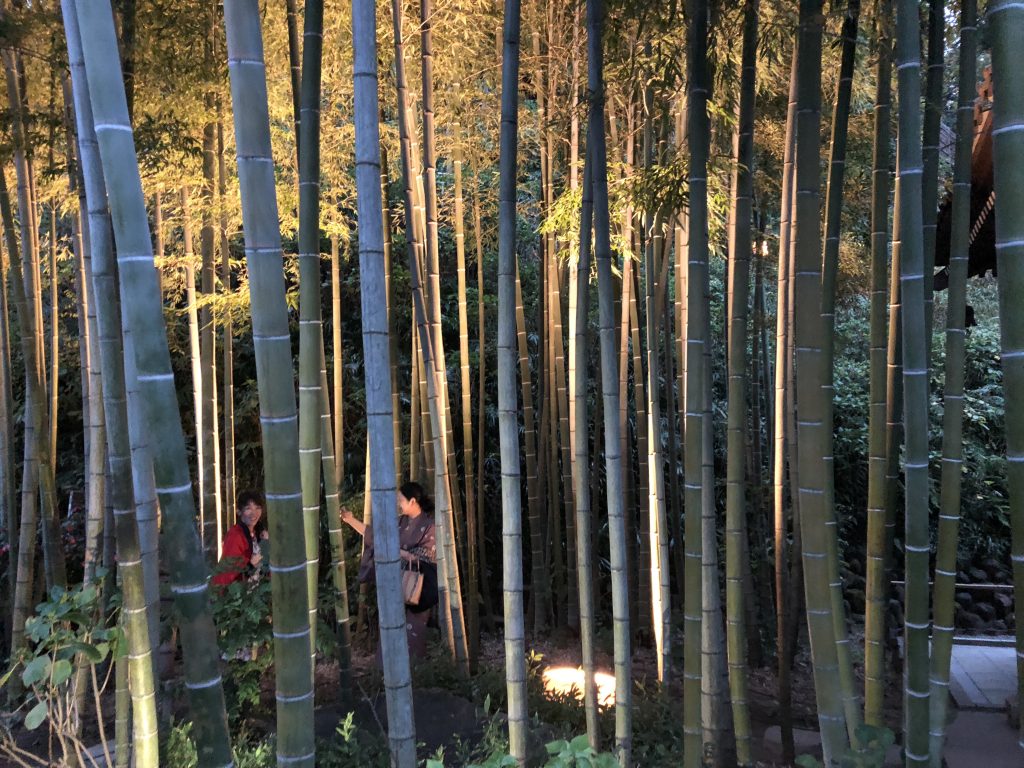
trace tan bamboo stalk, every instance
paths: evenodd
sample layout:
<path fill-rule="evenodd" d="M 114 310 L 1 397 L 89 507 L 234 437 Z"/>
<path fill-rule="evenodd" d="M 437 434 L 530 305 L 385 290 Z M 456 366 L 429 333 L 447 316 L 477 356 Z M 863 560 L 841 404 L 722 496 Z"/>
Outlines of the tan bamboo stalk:
<path fill-rule="evenodd" d="M 477 553 L 477 520 L 474 471 L 474 455 L 468 319 L 463 189 L 462 176 L 463 165 L 460 123 L 456 121 L 453 128 L 455 144 L 454 155 L 454 222 L 456 243 L 460 342 L 460 382 L 462 413 L 463 461 L 465 476 L 466 509 L 467 597 L 467 629 L 469 636 L 470 666 L 475 667 L 479 641 L 479 591 Z"/>
<path fill-rule="evenodd" d="M 236 497 L 236 478 L 234 392 L 233 325 L 230 312 L 225 314 L 222 326 L 223 369 L 223 475 L 224 480 L 223 497 L 226 501 L 223 506 L 226 517 L 230 517 Z M 222 104 L 218 98 L 217 107 L 217 146 L 219 233 L 221 256 L 221 283 L 226 293 L 233 290 L 230 246 L 228 238 L 228 225 L 226 201 L 227 174 L 224 147 Z"/>
<path fill-rule="evenodd" d="M 482 500 L 484 496 L 485 427 L 486 397 L 486 328 L 484 263 L 480 203 L 480 178 L 476 162 L 476 156 L 473 154 L 473 211 L 476 252 L 477 282 L 478 302 L 477 306 L 478 326 L 478 434 L 477 500 Z M 483 534 L 484 528 L 484 517 L 481 503 L 477 507 L 479 534 L 477 538 L 478 550 L 478 564 L 479 574 L 488 574 L 486 552 L 486 538 Z M 493 615 L 490 603 L 490 590 L 485 589 L 481 592 L 483 605 L 488 618 Z"/>
<path fill-rule="evenodd" d="M 886 569 L 886 320 L 889 195 L 891 64 L 892 45 L 890 28 L 892 12 L 890 0 L 882 0 L 876 22 L 876 85 L 872 171 L 871 266 L 869 436 L 866 571 L 864 674 L 864 721 L 871 726 L 883 726 L 885 639 L 885 620 L 888 584 Z"/>
<path fill-rule="evenodd" d="M 331 239 L 331 279 L 332 301 L 332 354 L 333 412 L 333 435 L 336 460 L 334 469 L 336 486 L 341 490 L 345 477 L 344 390 L 344 361 L 341 329 L 342 315 L 339 242 L 336 235 Z"/>
<path fill-rule="evenodd" d="M 381 146 L 381 170 L 380 179 L 382 203 L 383 233 L 383 251 L 389 335 L 389 357 L 391 369 L 393 427 L 394 451 L 394 459 L 396 478 L 402 476 L 401 432 L 401 411 L 398 390 L 398 372 L 397 329 L 395 323 L 395 302 L 393 284 L 391 277 L 392 261 L 392 239 L 391 216 L 388 195 L 389 182 L 388 177 L 388 158 L 385 146 Z"/>
<path fill-rule="evenodd" d="M 776 626 L 776 655 L 781 737 L 784 759 L 792 761 L 795 757 L 792 720 L 791 653 L 788 640 L 789 617 L 795 610 L 791 600 L 789 564 L 789 520 L 794 520 L 794 535 L 797 526 L 792 505 L 787 505 L 786 470 L 787 452 L 786 400 L 794 385 L 787 375 L 791 369 L 788 354 L 791 327 L 788 322 L 791 274 L 791 227 L 794 178 L 794 143 L 796 127 L 796 82 L 798 51 L 795 45 L 792 58 L 784 153 L 777 279 L 777 294 L 772 466 L 773 486 Z M 790 497 L 796 497 L 791 489 Z"/>

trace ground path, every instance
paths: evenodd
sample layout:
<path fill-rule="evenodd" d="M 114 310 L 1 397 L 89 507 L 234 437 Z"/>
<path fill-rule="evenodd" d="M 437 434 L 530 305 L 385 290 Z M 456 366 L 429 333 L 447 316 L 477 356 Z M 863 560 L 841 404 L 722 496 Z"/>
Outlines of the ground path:
<path fill-rule="evenodd" d="M 951 669 L 951 692 L 960 710 L 949 727 L 945 755 L 949 768 L 1019 768 L 1024 765 L 1024 751 L 1018 745 L 1018 733 L 1011 727 L 1007 713 L 1007 700 L 1015 694 L 1017 669 L 1014 646 L 1002 644 L 958 644 L 954 645 Z"/>

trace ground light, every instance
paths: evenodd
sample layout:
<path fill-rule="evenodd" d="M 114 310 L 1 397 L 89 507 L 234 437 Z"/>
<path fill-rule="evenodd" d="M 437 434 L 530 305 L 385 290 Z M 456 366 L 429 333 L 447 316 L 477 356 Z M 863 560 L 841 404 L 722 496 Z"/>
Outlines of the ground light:
<path fill-rule="evenodd" d="M 582 700 L 584 684 L 584 674 L 582 668 L 567 667 L 552 667 L 545 670 L 542 675 L 544 687 L 547 692 L 560 695 L 573 695 Z M 594 677 L 597 688 L 597 694 L 598 704 L 602 706 L 615 705 L 615 679 L 613 675 L 602 672 L 596 672 Z"/>

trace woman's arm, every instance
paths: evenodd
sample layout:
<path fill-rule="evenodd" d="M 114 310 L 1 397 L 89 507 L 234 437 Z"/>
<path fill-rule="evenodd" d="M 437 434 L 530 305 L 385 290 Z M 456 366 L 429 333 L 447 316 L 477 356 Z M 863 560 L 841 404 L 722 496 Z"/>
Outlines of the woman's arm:
<path fill-rule="evenodd" d="M 341 519 L 350 526 L 361 536 L 365 535 L 366 526 L 365 523 L 355 518 L 353 514 L 348 509 L 343 507 L 341 510 Z"/>

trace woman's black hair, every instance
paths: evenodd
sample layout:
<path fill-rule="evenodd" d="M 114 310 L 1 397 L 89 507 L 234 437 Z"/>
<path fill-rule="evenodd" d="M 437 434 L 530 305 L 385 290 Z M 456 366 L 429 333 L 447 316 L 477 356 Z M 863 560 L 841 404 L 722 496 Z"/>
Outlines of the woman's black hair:
<path fill-rule="evenodd" d="M 433 514 L 434 510 L 434 503 L 421 484 L 414 481 L 408 481 L 401 486 L 399 490 L 402 495 L 409 501 L 416 501 L 419 505 L 422 511 L 429 514 Z"/>
<path fill-rule="evenodd" d="M 266 505 L 263 495 L 258 491 L 254 489 L 247 489 L 240 492 L 237 497 L 236 508 L 236 520 L 242 527 L 245 533 L 250 540 L 254 538 L 258 540 L 262 534 L 267 529 L 266 518 Z M 242 523 L 240 513 L 250 502 L 260 507 L 263 513 L 254 528 L 254 531 L 250 534 L 248 527 Z"/>

